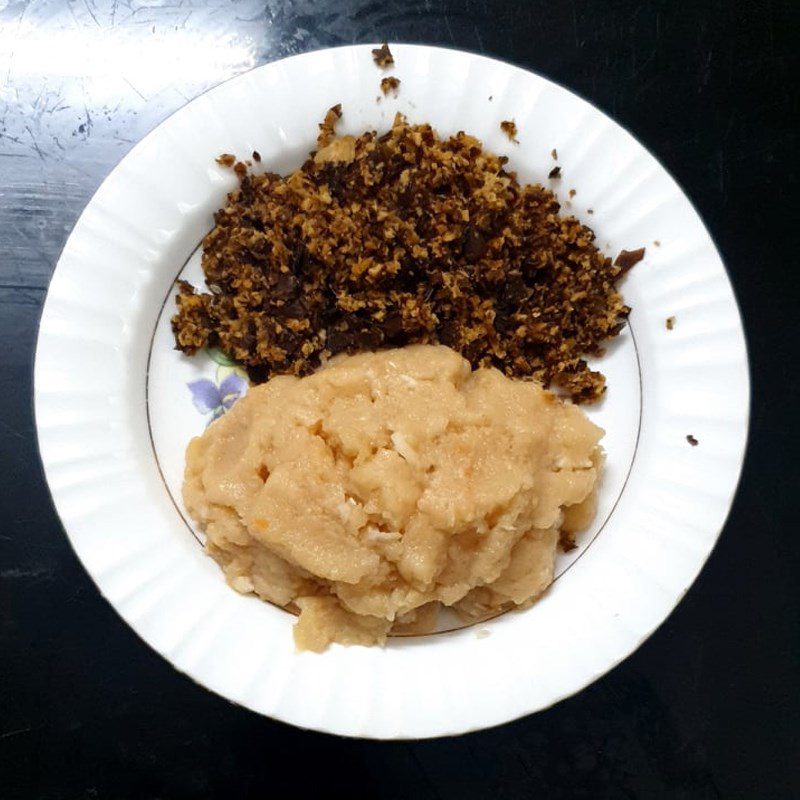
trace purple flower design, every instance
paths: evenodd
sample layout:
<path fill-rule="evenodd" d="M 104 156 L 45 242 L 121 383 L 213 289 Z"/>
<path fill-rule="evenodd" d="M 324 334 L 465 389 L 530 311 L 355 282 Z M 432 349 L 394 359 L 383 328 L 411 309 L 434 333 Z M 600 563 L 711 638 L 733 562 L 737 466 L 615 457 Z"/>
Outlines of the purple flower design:
<path fill-rule="evenodd" d="M 247 390 L 247 381 L 235 372 L 225 377 L 219 385 L 208 379 L 201 379 L 187 384 L 191 392 L 194 406 L 202 414 L 212 413 L 210 422 L 215 420 L 224 414 Z"/>

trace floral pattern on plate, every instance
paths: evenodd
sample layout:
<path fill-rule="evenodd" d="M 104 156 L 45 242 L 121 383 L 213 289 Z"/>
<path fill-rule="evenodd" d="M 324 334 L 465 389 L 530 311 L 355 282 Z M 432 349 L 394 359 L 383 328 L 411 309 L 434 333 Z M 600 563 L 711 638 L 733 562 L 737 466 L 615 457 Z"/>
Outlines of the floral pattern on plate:
<path fill-rule="evenodd" d="M 207 353 L 216 366 L 214 379 L 203 378 L 187 383 L 192 398 L 192 402 L 198 412 L 204 415 L 209 415 L 206 425 L 219 418 L 233 406 L 235 402 L 245 394 L 249 384 L 247 376 L 244 370 L 221 351 L 214 349 L 207 349 Z"/>

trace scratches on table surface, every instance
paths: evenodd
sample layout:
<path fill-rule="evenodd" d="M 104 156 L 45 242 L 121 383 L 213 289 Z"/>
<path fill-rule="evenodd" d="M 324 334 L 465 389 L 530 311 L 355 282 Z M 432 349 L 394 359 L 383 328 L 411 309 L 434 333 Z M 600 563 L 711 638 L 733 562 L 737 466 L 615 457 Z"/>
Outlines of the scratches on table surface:
<path fill-rule="evenodd" d="M 366 796 L 447 800 L 451 798 L 594 797 L 667 797 L 800 796 L 787 787 L 787 765 L 796 762 L 796 667 L 797 615 L 787 601 L 797 586 L 790 512 L 780 516 L 780 497 L 792 497 L 791 449 L 758 447 L 759 432 L 789 429 L 778 423 L 799 385 L 779 347 L 794 337 L 776 335 L 781 320 L 793 320 L 791 221 L 782 238 L 776 220 L 796 203 L 796 91 L 796 4 L 771 0 L 737 4 L 716 0 L 695 3 L 484 0 L 0 0 L 0 464 L 3 470 L 0 515 L 0 794 L 5 797 L 183 797 L 258 793 L 267 785 L 275 796 L 298 796 L 296 753 L 335 795 L 366 786 Z M 536 716 L 462 739 L 420 743 L 352 742 L 296 730 L 257 717 L 200 690 L 138 641 L 100 597 L 61 534 L 39 466 L 30 393 L 37 322 L 49 277 L 71 228 L 99 184 L 131 147 L 170 113 L 212 85 L 258 64 L 318 47 L 381 41 L 421 41 L 482 52 L 534 69 L 579 93 L 615 117 L 660 158 L 694 200 L 723 252 L 751 322 L 754 384 L 763 394 L 754 407 L 750 464 L 736 512 L 700 582 L 662 628 L 636 655 L 580 695 Z"/>

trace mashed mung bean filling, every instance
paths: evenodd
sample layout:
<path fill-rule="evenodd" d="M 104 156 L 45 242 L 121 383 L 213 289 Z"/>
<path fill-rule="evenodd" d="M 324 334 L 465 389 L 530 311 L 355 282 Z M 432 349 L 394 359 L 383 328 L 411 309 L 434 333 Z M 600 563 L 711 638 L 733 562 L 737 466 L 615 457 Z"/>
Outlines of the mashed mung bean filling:
<path fill-rule="evenodd" d="M 595 402 L 605 390 L 605 377 L 589 368 L 583 356 L 601 353 L 603 342 L 621 331 L 630 310 L 614 286 L 628 266 L 613 262 L 595 247 L 593 232 L 571 216 L 562 216 L 555 194 L 539 185 L 522 185 L 506 167 L 507 159 L 484 150 L 478 140 L 462 132 L 441 139 L 429 125 L 411 125 L 399 114 L 388 133 L 337 137 L 334 129 L 342 108 L 334 106 L 320 126 L 318 149 L 299 169 L 286 177 L 272 173 L 254 174 L 228 154 L 221 163 L 234 167 L 241 183 L 216 214 L 214 229 L 204 238 L 202 263 L 208 290 L 201 292 L 182 281 L 172 324 L 178 348 L 189 354 L 208 346 L 217 347 L 245 366 L 256 384 L 278 374 L 307 375 L 332 355 L 421 343 L 442 343 L 458 351 L 475 367 L 495 367 L 512 377 L 533 378 L 560 387 L 577 402 Z"/>
<path fill-rule="evenodd" d="M 602 457 L 598 442 L 603 434 L 577 406 L 558 398 L 534 382 L 512 380 L 493 368 L 471 369 L 468 362 L 448 347 L 416 345 L 338 358 L 309 377 L 279 376 L 253 389 L 188 446 L 184 490 L 185 506 L 206 532 L 208 552 L 220 563 L 231 587 L 301 613 L 293 632 L 297 648 L 319 651 L 331 644 L 381 644 L 389 633 L 422 633 L 434 628 L 438 609 L 447 605 L 469 621 L 532 603 L 551 582 L 558 539 L 587 524 L 594 515 L 594 494 Z"/>

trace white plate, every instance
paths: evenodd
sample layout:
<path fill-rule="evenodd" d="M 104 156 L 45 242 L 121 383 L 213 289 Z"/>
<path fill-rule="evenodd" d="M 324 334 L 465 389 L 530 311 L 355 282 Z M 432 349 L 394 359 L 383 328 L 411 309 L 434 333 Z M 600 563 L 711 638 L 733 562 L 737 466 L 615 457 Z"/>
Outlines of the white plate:
<path fill-rule="evenodd" d="M 103 183 L 69 237 L 50 286 L 40 327 L 35 369 L 35 406 L 40 448 L 50 490 L 71 543 L 101 591 L 141 637 L 179 669 L 210 689 L 256 711 L 304 727 L 348 735 L 381 738 L 440 736 L 491 726 L 544 708 L 582 688 L 627 656 L 663 621 L 690 586 L 708 556 L 728 513 L 740 471 L 747 431 L 749 391 L 746 351 L 737 306 L 719 255 L 690 202 L 660 165 L 637 141 L 591 105 L 541 77 L 478 55 L 421 46 L 396 45 L 394 74 L 402 79 L 398 98 L 377 100 L 380 77 L 367 46 L 344 47 L 292 57 L 232 79 L 183 107 L 136 146 Z M 217 154 L 261 152 L 263 168 L 285 172 L 297 167 L 314 145 L 318 121 L 336 101 L 345 109 L 339 132 L 386 129 L 397 110 L 446 134 L 462 129 L 480 137 L 488 148 L 508 154 L 523 181 L 546 181 L 556 147 L 563 173 L 558 192 L 578 189 L 569 210 L 591 225 L 610 254 L 646 245 L 646 259 L 631 272 L 622 289 L 633 310 L 628 328 L 599 363 L 609 380 L 608 398 L 590 413 L 607 431 L 608 464 L 597 522 L 577 551 L 558 560 L 558 580 L 534 608 L 460 631 L 392 640 L 385 649 L 333 646 L 323 655 L 295 654 L 288 613 L 230 590 L 183 517 L 179 491 L 185 445 L 208 421 L 192 403 L 189 381 L 222 381 L 229 370 L 205 358 L 189 359 L 173 351 L 169 325 L 174 280 L 181 271 L 198 281 L 197 246 L 235 180 L 213 161 Z M 513 145 L 499 130 L 499 121 L 514 118 L 520 142 Z"/>

